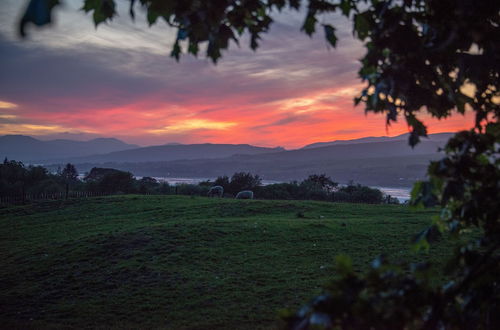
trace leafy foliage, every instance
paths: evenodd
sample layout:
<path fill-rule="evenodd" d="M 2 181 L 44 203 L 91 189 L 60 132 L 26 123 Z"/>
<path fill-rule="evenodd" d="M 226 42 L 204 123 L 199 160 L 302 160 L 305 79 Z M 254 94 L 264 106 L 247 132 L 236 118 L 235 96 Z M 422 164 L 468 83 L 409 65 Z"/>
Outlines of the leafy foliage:
<path fill-rule="evenodd" d="M 366 111 L 383 112 L 387 114 L 387 124 L 396 120 L 398 114 L 402 113 L 412 130 L 410 144 L 415 145 L 421 136 L 425 136 L 427 132 L 425 126 L 416 117 L 416 113 L 424 109 L 433 116 L 439 118 L 446 118 L 455 110 L 463 114 L 468 106 L 476 111 L 476 127 L 480 127 L 481 123 L 491 114 L 499 116 L 498 99 L 495 104 L 494 98 L 500 96 L 498 91 L 500 50 L 499 27 L 500 19 L 498 13 L 500 5 L 497 1 L 483 1 L 479 2 L 446 0 L 441 1 L 412 0 L 414 1 L 391 2 L 372 1 L 369 8 L 355 15 L 355 32 L 360 39 L 365 41 L 367 52 L 362 60 L 363 65 L 359 73 L 360 77 L 368 84 L 356 102 L 364 101 Z"/>
<path fill-rule="evenodd" d="M 60 184 L 61 178 L 57 176 L 49 174 L 46 169 L 40 166 L 30 166 L 26 167 L 23 163 L 18 161 L 5 159 L 3 163 L 0 166 L 0 195 L 19 195 L 49 193 L 58 192 L 62 192 L 62 187 Z"/>
<path fill-rule="evenodd" d="M 230 181 L 229 177 L 224 175 L 225 176 L 220 176 L 216 178 L 213 185 L 216 186 L 222 186 L 226 192 L 229 189 Z"/>
<path fill-rule="evenodd" d="M 19 32 L 21 36 L 26 37 L 26 23 L 32 23 L 38 26 L 41 26 L 52 23 L 52 9 L 61 3 L 59 0 L 33 0 L 29 2 L 25 12 L 22 17 L 19 26 Z"/>
<path fill-rule="evenodd" d="M 381 204 L 384 200 L 384 195 L 379 189 L 367 187 L 368 186 L 350 184 L 350 185 L 342 187 L 334 194 L 334 200 L 341 202 L 367 203 L 372 204 Z M 386 199 L 385 202 L 390 202 L 390 199 Z"/>
<path fill-rule="evenodd" d="M 319 175 L 313 174 L 301 182 L 295 182 L 272 184 L 259 187 L 256 191 L 257 198 L 264 199 L 306 200 L 329 201 L 338 202 L 361 203 L 375 204 L 388 203 L 396 203 L 390 196 L 386 196 L 378 189 L 365 186 L 358 184 L 351 184 L 339 187 L 338 184 L 324 174 Z"/>
<path fill-rule="evenodd" d="M 142 177 L 141 179 L 137 181 L 138 192 L 143 193 L 147 193 L 153 190 L 158 186 L 159 182 L 155 179 L 151 177 Z"/>
<path fill-rule="evenodd" d="M 228 176 L 220 176 L 214 181 L 213 186 L 222 186 L 225 192 L 231 195 L 235 195 L 239 192 L 243 190 L 254 190 L 261 186 L 261 179 L 258 175 L 254 175 L 248 172 L 235 172 L 230 179 Z"/>
<path fill-rule="evenodd" d="M 78 177 L 78 172 L 75 166 L 69 163 L 65 165 L 64 170 L 59 170 L 57 174 L 51 174 L 42 166 L 26 166 L 21 162 L 5 159 L 0 166 L 0 196 L 8 197 L 13 196 L 24 202 L 27 195 L 57 194 L 65 191 L 68 199 L 70 191 L 103 193 L 108 194 L 125 193 L 160 194 L 171 194 L 175 191 L 165 182 L 161 183 L 155 179 L 150 177 L 144 177 L 137 181 L 131 173 L 107 168 L 93 168 L 85 177 L 82 182 Z"/>
<path fill-rule="evenodd" d="M 339 327 L 345 329 L 385 328 L 460 329 L 495 329 L 499 327 L 500 288 L 498 282 L 500 275 L 500 205 L 500 190 L 498 184 L 500 180 L 499 142 L 500 138 L 498 124 L 489 123 L 484 133 L 465 131 L 458 134 L 447 143 L 447 157 L 430 165 L 431 182 L 416 184 L 413 198 L 414 202 L 421 205 L 430 200 L 438 202 L 442 206 L 441 216 L 435 216 L 433 225 L 425 229 L 416 237 L 414 247 L 418 249 L 430 249 L 430 243 L 446 231 L 456 237 L 474 227 L 481 234 L 461 244 L 448 262 L 446 277 L 450 280 L 441 285 L 436 284 L 437 269 L 429 264 L 395 264 L 382 257 L 375 260 L 367 274 L 357 274 L 349 266 L 345 258 L 338 259 L 335 278 L 327 288 L 324 294 L 318 297 L 296 314 L 286 315 L 289 328 L 301 329 L 316 326 L 322 328 Z"/>
<path fill-rule="evenodd" d="M 233 174 L 227 191 L 231 193 L 236 194 L 241 191 L 246 190 L 254 190 L 261 185 L 261 178 L 257 175 L 253 175 L 250 173 L 238 172 Z"/>
<path fill-rule="evenodd" d="M 382 257 L 374 261 L 369 273 L 355 274 L 346 258 L 339 258 L 335 278 L 324 293 L 300 311 L 286 316 L 290 328 L 302 329 L 312 327 L 354 329 L 418 328 L 425 329 L 495 329 L 500 327 L 500 286 L 498 281 L 500 273 L 500 167 L 499 83 L 499 2 L 416 1 L 388 2 L 371 1 L 371 7 L 354 15 L 354 26 L 357 37 L 364 41 L 367 49 L 360 75 L 369 84 L 357 101 L 366 103 L 366 111 L 387 112 L 387 124 L 395 120 L 400 112 L 404 115 L 411 129 L 410 144 L 415 145 L 421 136 L 426 136 L 426 128 L 416 117 L 416 112 L 425 110 L 437 118 L 447 117 L 455 110 L 462 114 L 468 108 L 476 112 L 475 129 L 458 133 L 445 147 L 447 157 L 428 166 L 429 181 L 416 183 L 413 193 L 413 204 L 425 206 L 441 205 L 441 216 L 435 218 L 432 226 L 424 230 L 416 237 L 414 247 L 418 249 L 431 249 L 430 243 L 441 233 L 447 232 L 458 238 L 463 233 L 472 229 L 479 233 L 475 238 L 462 243 L 448 262 L 447 274 L 439 274 L 434 266 L 427 264 L 394 264 Z M 444 275 L 450 280 L 441 285 L 436 284 L 436 277 Z"/>
<path fill-rule="evenodd" d="M 88 184 L 88 188 L 92 191 L 95 191 L 107 193 L 130 193 L 134 191 L 134 180 L 133 176 L 130 172 L 126 172 L 114 169 L 106 168 L 97 168 L 95 167 L 85 176 L 84 181 Z"/>
<path fill-rule="evenodd" d="M 315 187 L 316 189 L 323 190 L 327 192 L 330 192 L 339 185 L 335 182 L 329 177 L 324 174 L 316 175 L 318 174 L 312 174 L 314 175 L 309 175 L 307 179 L 302 182 L 303 185 L 311 185 Z"/>

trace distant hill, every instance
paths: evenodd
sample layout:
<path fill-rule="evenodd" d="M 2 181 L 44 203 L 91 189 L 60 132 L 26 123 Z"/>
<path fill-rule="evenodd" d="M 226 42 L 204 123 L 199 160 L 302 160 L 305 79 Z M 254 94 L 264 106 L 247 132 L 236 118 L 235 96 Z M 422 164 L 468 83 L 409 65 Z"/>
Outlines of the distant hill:
<path fill-rule="evenodd" d="M 95 163 L 118 162 L 145 162 L 166 161 L 179 160 L 224 158 L 237 155 L 255 155 L 260 154 L 281 152 L 285 150 L 281 147 L 273 148 L 258 147 L 246 144 L 213 144 L 208 143 L 204 144 L 172 144 L 157 146 L 144 147 L 98 155 L 82 157 L 68 160 L 74 163 L 86 163 L 90 162 Z"/>
<path fill-rule="evenodd" d="M 307 145 L 301 149 L 309 149 L 322 147 L 336 145 L 341 145 L 363 143 L 383 142 L 394 141 L 408 141 L 409 133 L 406 133 L 401 135 L 392 137 L 385 136 L 379 137 L 365 137 L 357 139 L 347 140 L 338 140 L 327 142 L 320 142 Z M 436 134 L 430 134 L 428 138 L 423 138 L 423 141 L 436 141 L 434 142 L 443 141 L 447 141 L 454 133 L 438 133 Z"/>
<path fill-rule="evenodd" d="M 62 139 L 43 141 L 28 136 L 20 135 L 5 135 L 0 137 L 0 157 L 29 162 L 37 162 L 50 159 L 57 159 L 73 157 L 79 157 L 93 154 L 106 153 L 139 147 L 137 145 L 129 144 L 114 138 L 98 138 L 87 141 L 78 141 Z"/>
<path fill-rule="evenodd" d="M 407 139 L 391 141 L 332 145 L 323 147 L 263 153 L 250 155 L 244 154 L 209 159 L 201 153 L 196 155 L 198 159 L 191 159 L 164 161 L 125 162 L 109 161 L 103 164 L 90 162 L 76 163 L 79 171 L 87 171 L 94 166 L 110 167 L 129 171 L 138 176 L 208 178 L 223 175 L 229 176 L 238 171 L 247 171 L 258 174 L 267 180 L 288 181 L 305 179 L 308 175 L 325 173 L 340 183 L 346 183 L 351 180 L 359 183 L 376 186 L 397 187 L 409 187 L 417 180 L 425 178 L 426 169 L 429 161 L 437 159 L 441 156 L 437 148 L 444 146 L 444 138 L 437 138 L 433 136 L 429 139 L 425 139 L 414 148 L 409 147 Z M 131 150 L 123 153 L 135 152 Z"/>
<path fill-rule="evenodd" d="M 367 185 L 394 187 L 409 187 L 417 180 L 425 178 L 426 169 L 429 161 L 441 157 L 438 149 L 443 146 L 451 133 L 432 134 L 412 149 L 408 144 L 407 134 L 394 137 L 374 137 L 345 141 L 336 141 L 314 144 L 298 149 L 288 151 L 282 148 L 270 148 L 258 147 L 246 144 L 173 144 L 145 147 L 132 146 L 115 139 L 97 139 L 85 142 L 65 140 L 42 141 L 26 136 L 0 136 L 0 156 L 6 156 L 10 159 L 27 160 L 41 164 L 47 164 L 47 168 L 54 169 L 66 162 L 74 163 L 80 172 L 88 171 L 94 166 L 120 169 L 129 171 L 138 176 L 207 178 L 233 174 L 238 171 L 247 171 L 257 174 L 268 180 L 286 181 L 303 179 L 309 175 L 325 173 L 338 182 L 345 183 L 350 180 Z M 114 148 L 123 149 L 107 151 Z"/>

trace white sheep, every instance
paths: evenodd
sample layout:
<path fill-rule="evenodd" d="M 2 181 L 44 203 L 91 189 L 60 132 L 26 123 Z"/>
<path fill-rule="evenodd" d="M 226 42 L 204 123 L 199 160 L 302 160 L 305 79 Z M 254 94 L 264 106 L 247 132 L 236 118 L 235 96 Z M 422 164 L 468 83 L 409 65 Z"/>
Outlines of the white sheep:
<path fill-rule="evenodd" d="M 254 197 L 254 193 L 251 191 L 249 190 L 239 191 L 235 198 L 238 199 L 253 199 Z"/>
<path fill-rule="evenodd" d="M 224 192 L 224 188 L 221 186 L 214 186 L 210 188 L 207 194 L 209 198 L 210 197 L 217 197 L 222 198 Z"/>

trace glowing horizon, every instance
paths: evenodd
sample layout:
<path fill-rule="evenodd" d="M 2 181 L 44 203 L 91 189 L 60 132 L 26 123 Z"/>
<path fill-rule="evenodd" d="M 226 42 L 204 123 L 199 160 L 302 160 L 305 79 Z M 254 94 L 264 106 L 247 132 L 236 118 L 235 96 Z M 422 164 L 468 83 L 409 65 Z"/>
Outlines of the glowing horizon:
<path fill-rule="evenodd" d="M 179 64 L 167 56 L 174 34 L 165 27 L 148 28 L 144 22 L 131 23 L 125 12 L 111 24 L 95 31 L 89 18 L 77 10 L 80 2 L 71 0 L 56 25 L 48 30 L 33 31 L 31 40 L 22 43 L 15 34 L 15 19 L 23 2 L 5 0 L 0 7 L 0 134 L 23 134 L 45 139 L 65 137 L 82 140 L 98 137 L 115 137 L 129 143 L 152 145 L 171 143 L 243 143 L 261 146 L 280 146 L 290 149 L 316 142 L 351 139 L 369 136 L 394 136 L 409 132 L 404 120 L 386 129 L 384 115 L 364 114 L 363 106 L 353 107 L 353 99 L 362 86 L 356 74 L 363 51 L 361 45 L 352 38 L 345 21 L 335 17 L 339 30 L 338 50 L 328 50 L 321 34 L 312 39 L 299 32 L 302 15 L 288 13 L 277 15 L 276 22 L 255 54 L 244 46 L 238 48 L 233 45 L 216 67 L 206 60 L 184 56 Z M 465 116 L 455 115 L 449 119 L 440 121 L 423 116 L 430 133 L 450 132 L 473 127 L 472 113 Z"/>

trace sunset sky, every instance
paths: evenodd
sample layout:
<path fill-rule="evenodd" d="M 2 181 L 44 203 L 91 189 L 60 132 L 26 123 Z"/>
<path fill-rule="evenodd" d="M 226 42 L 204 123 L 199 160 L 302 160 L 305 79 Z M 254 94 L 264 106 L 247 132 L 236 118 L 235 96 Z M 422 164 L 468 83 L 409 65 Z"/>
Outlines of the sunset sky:
<path fill-rule="evenodd" d="M 203 57 L 184 56 L 178 64 L 168 56 L 175 32 L 162 23 L 149 29 L 142 14 L 133 23 L 127 13 L 127 3 L 119 2 L 120 16 L 108 25 L 102 25 L 96 30 L 89 16 L 78 10 L 83 0 L 65 1 L 65 7 L 57 11 L 55 25 L 47 29 L 31 28 L 28 40 L 20 40 L 17 34 L 17 21 L 26 2 L 17 0 L 2 0 L 0 4 L 0 134 L 25 134 L 45 139 L 54 138 L 89 139 L 95 137 L 115 137 L 130 143 L 145 145 L 172 143 L 247 143 L 262 146 L 281 146 L 292 148 L 315 142 L 371 136 L 398 135 L 408 130 L 403 122 L 386 129 L 383 115 L 365 114 L 362 106 L 353 107 L 353 98 L 363 86 L 356 75 L 364 48 L 352 38 L 349 23 L 341 18 L 322 18 L 333 22 L 338 28 L 340 40 L 337 49 L 329 49 L 321 32 L 311 39 L 299 31 L 303 16 L 299 13 L 278 14 L 269 34 L 265 36 L 257 52 L 250 51 L 245 43 L 239 48 L 233 44 L 216 66 Z M 472 126 L 471 114 L 464 117 L 457 115 L 447 121 L 425 120 L 431 133 L 453 131 Z"/>

